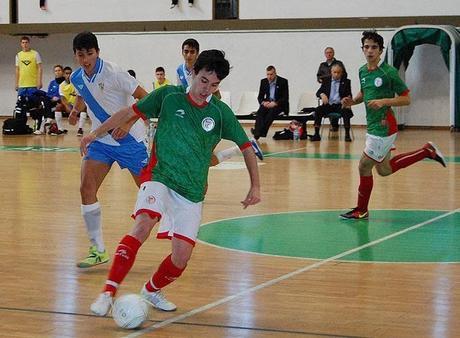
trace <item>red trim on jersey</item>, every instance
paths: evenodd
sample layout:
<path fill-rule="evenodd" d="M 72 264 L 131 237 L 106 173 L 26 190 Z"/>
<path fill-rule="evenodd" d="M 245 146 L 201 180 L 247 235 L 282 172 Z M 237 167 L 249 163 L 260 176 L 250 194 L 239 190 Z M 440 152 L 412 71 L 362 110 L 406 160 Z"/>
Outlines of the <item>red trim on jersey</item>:
<path fill-rule="evenodd" d="M 152 171 L 155 166 L 156 166 L 157 162 L 155 147 L 155 144 L 153 143 L 150 157 L 149 162 L 146 166 L 141 169 L 140 176 L 139 174 L 141 184 L 150 181 L 152 181 L 153 176 Z"/>
<path fill-rule="evenodd" d="M 205 100 L 203 104 L 201 104 L 201 105 L 194 101 L 189 92 L 187 95 L 187 98 L 192 105 L 196 107 L 201 108 L 205 107 L 205 106 L 209 103 Z"/>
<path fill-rule="evenodd" d="M 138 108 L 136 103 L 135 102 L 132 106 L 132 108 L 136 115 L 137 115 L 144 120 L 147 120 L 147 118 L 144 113 L 141 112 Z"/>
<path fill-rule="evenodd" d="M 194 246 L 195 246 L 195 241 L 185 236 L 175 233 L 174 232 L 173 237 L 186 241 L 185 242 L 191 243 L 190 244 Z"/>
<path fill-rule="evenodd" d="M 196 245 L 195 241 L 183 235 L 182 235 L 175 233 L 171 236 L 170 236 L 168 231 L 165 232 L 157 233 L 157 239 L 167 239 L 171 240 L 172 238 L 173 237 L 183 240 L 189 243 L 194 246 Z"/>
<path fill-rule="evenodd" d="M 249 141 L 243 144 L 243 145 L 239 147 L 241 151 L 242 151 L 248 148 L 252 147 L 251 142 Z"/>
<path fill-rule="evenodd" d="M 411 90 L 407 89 L 400 94 L 398 95 L 401 96 L 408 96 L 408 95 L 410 91 Z"/>
<path fill-rule="evenodd" d="M 156 237 L 158 238 L 156 239 L 170 239 L 173 237 L 169 236 L 169 232 L 167 231 L 165 232 L 158 232 Z"/>
<path fill-rule="evenodd" d="M 392 113 L 392 109 L 388 109 L 386 113 L 386 118 L 388 125 L 388 136 L 395 134 L 398 130 L 397 127 L 397 123 L 396 119 Z"/>
<path fill-rule="evenodd" d="M 139 209 L 136 213 L 131 216 L 133 219 L 137 219 L 136 218 L 139 214 L 146 213 L 151 217 L 149 218 L 155 219 L 153 218 L 158 218 L 158 221 L 161 220 L 162 215 L 157 212 L 153 211 L 149 209 Z"/>

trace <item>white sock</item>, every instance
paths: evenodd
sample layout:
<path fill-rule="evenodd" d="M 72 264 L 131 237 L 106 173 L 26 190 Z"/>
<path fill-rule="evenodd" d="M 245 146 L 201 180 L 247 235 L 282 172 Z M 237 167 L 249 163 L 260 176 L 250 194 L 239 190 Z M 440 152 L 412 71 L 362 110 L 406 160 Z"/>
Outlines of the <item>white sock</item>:
<path fill-rule="evenodd" d="M 103 252 L 105 249 L 103 239 L 101 221 L 101 210 L 99 202 L 88 205 L 81 205 L 81 212 L 84 219 L 88 235 L 90 240 L 92 244 L 96 246 L 99 252 Z"/>
<path fill-rule="evenodd" d="M 41 122 L 39 130 L 44 133 L 45 131 L 45 121 L 42 117 L 41 120 Z"/>
<path fill-rule="evenodd" d="M 215 155 L 220 163 L 231 158 L 232 157 L 241 153 L 239 147 L 235 146 L 234 147 L 228 148 L 218 152 Z"/>
<path fill-rule="evenodd" d="M 85 123 L 87 117 L 87 113 L 86 112 L 82 112 L 81 111 L 78 125 L 78 129 L 83 129 L 83 127 Z"/>
<path fill-rule="evenodd" d="M 55 120 L 59 130 L 61 131 L 63 130 L 62 121 L 62 112 L 55 111 Z"/>

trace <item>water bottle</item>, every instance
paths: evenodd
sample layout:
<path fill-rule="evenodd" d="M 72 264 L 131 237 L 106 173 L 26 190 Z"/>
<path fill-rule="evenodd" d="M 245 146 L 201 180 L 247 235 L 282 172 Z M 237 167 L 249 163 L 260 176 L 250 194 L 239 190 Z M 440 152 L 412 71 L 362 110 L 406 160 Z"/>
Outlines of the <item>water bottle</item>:
<path fill-rule="evenodd" d="M 297 141 L 301 139 L 300 138 L 299 128 L 295 128 L 293 132 L 293 140 Z"/>

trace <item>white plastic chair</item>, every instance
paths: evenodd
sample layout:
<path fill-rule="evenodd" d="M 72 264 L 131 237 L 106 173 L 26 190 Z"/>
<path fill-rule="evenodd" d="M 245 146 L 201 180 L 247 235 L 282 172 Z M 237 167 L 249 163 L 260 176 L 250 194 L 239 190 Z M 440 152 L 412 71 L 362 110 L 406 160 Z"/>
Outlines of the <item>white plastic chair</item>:
<path fill-rule="evenodd" d="M 238 108 L 236 111 L 236 115 L 247 115 L 251 114 L 255 112 L 259 109 L 259 104 L 257 99 L 258 93 L 253 91 L 249 91 L 242 94 Z"/>

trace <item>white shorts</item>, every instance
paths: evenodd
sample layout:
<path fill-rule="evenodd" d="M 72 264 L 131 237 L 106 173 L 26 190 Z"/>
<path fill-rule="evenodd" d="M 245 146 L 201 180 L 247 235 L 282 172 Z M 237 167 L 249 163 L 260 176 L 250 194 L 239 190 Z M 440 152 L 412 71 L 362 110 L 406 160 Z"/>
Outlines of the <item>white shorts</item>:
<path fill-rule="evenodd" d="M 133 218 L 142 213 L 146 213 L 153 217 L 160 217 L 160 224 L 157 233 L 157 238 L 164 239 L 171 239 L 174 237 L 179 238 L 195 245 L 196 240 L 201 221 L 202 213 L 202 202 L 195 203 L 190 201 L 177 193 L 160 182 L 149 181 L 144 183 L 140 186 L 136 203 L 133 214 Z"/>
<path fill-rule="evenodd" d="M 369 134 L 366 133 L 366 143 L 364 151 L 365 155 L 374 160 L 380 163 L 384 160 L 388 153 L 394 146 L 393 144 L 397 136 L 397 132 L 391 135 L 386 137 L 381 137 Z"/>

